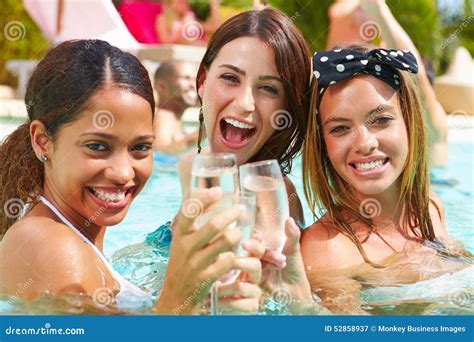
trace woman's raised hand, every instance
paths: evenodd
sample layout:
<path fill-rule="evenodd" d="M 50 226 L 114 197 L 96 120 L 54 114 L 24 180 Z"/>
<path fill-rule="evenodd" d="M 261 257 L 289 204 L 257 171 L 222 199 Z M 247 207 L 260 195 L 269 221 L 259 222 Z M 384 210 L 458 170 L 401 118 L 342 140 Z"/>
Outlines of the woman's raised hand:
<path fill-rule="evenodd" d="M 162 291 L 155 308 L 159 313 L 174 314 L 192 314 L 197 312 L 200 303 L 209 293 L 211 287 L 214 282 L 232 269 L 240 269 L 248 273 L 250 279 L 260 280 L 261 274 L 261 268 L 260 261 L 256 258 L 237 258 L 231 250 L 233 246 L 237 244 L 241 237 L 241 232 L 237 229 L 226 229 L 230 224 L 238 219 L 244 209 L 241 205 L 236 205 L 231 208 L 225 209 L 212 217 L 208 222 L 198 229 L 195 225 L 195 220 L 202 212 L 221 199 L 222 193 L 220 188 L 192 190 L 191 196 L 183 202 L 181 209 L 172 224 L 173 237 L 170 249 L 170 258 Z M 225 304 L 232 307 L 253 310 L 260 297 L 259 290 L 255 290 L 255 285 L 246 282 L 239 285 L 223 289 Z"/>
<path fill-rule="evenodd" d="M 262 274 L 261 261 L 252 255 L 251 257 L 241 257 L 236 259 L 236 268 L 242 270 L 243 274 L 238 280 L 230 284 L 217 284 L 218 288 L 218 306 L 220 311 L 231 313 L 257 313 L 259 309 L 262 292 L 259 285 Z"/>
<path fill-rule="evenodd" d="M 287 302 L 292 301 L 312 301 L 311 288 L 306 275 L 299 242 L 301 233 L 294 220 L 290 216 L 285 223 L 285 231 L 287 238 L 282 253 L 266 250 L 261 260 L 264 264 L 263 271 L 263 278 L 261 286 L 272 295 L 285 297 L 282 299 Z M 275 272 L 275 270 L 281 270 L 281 272 Z"/>

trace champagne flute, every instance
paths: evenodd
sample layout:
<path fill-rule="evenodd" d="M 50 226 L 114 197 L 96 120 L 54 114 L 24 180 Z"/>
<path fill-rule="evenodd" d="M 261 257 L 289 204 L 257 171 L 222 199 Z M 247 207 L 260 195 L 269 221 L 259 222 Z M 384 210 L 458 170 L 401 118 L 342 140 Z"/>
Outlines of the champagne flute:
<path fill-rule="evenodd" d="M 239 198 L 239 204 L 244 206 L 245 210 L 243 214 L 242 213 L 237 221 L 237 226 L 236 228 L 241 230 L 242 236 L 238 244 L 233 249 L 234 254 L 238 257 L 248 257 L 249 255 L 247 251 L 243 247 L 243 243 L 251 239 L 256 219 L 256 198 L 255 193 L 241 190 Z M 216 285 L 211 291 L 211 314 L 217 315 L 218 314 L 235 314 L 236 312 L 229 311 L 227 312 L 218 306 L 218 289 Z M 230 284 L 234 282 L 239 278 L 241 271 L 239 270 L 232 270 L 218 280 L 219 284 Z"/>
<path fill-rule="evenodd" d="M 241 230 L 242 234 L 240 241 L 234 246 L 233 251 L 236 257 L 248 257 L 248 253 L 243 247 L 243 243 L 251 239 L 252 234 L 256 219 L 256 197 L 254 193 L 250 192 L 240 192 L 239 200 L 239 204 L 245 208 L 245 212 L 241 215 L 237 221 L 237 229 Z M 241 272 L 240 270 L 232 270 L 218 280 L 222 283 L 228 284 L 232 283 L 237 279 Z"/>
<path fill-rule="evenodd" d="M 239 169 L 240 177 L 240 184 L 242 191 L 248 191 L 256 193 L 256 203 L 257 209 L 255 231 L 259 233 L 263 236 L 263 244 L 266 249 L 282 252 L 286 240 L 285 227 L 285 222 L 289 216 L 289 206 L 285 183 L 279 164 L 275 159 L 241 165 Z M 282 275 L 281 270 L 271 266 L 266 269 L 269 276 L 274 277 L 278 283 L 278 288 L 282 288 Z"/>
<path fill-rule="evenodd" d="M 256 221 L 256 197 L 255 193 L 247 191 L 240 191 L 239 203 L 245 207 L 245 213 L 241 215 L 241 216 L 237 222 L 237 228 L 241 230 L 242 234 L 241 240 L 235 248 L 234 251 L 237 257 L 248 257 L 248 252 L 242 248 L 243 243 L 249 240 L 253 233 L 254 228 Z"/>
<path fill-rule="evenodd" d="M 238 180 L 238 172 L 235 155 L 231 153 L 213 153 L 209 154 L 198 154 L 195 158 L 192 164 L 192 180 L 191 187 L 195 189 L 205 189 L 219 186 L 222 191 L 222 198 L 195 219 L 195 226 L 198 228 L 202 227 L 212 216 L 223 209 L 229 208 L 237 202 L 239 193 Z"/>
<path fill-rule="evenodd" d="M 204 189 L 218 186 L 221 187 L 223 195 L 219 201 L 200 214 L 195 220 L 195 226 L 199 229 L 214 215 L 226 208 L 230 208 L 237 202 L 239 194 L 238 177 L 238 172 L 235 155 L 231 153 L 212 153 L 208 154 L 198 154 L 195 158 L 192 165 L 192 188 L 197 189 Z M 212 285 L 210 296 L 210 315 L 217 314 L 217 308 L 218 296 L 216 283 Z M 235 228 L 235 222 L 226 228 L 231 229 Z"/>
<path fill-rule="evenodd" d="M 284 246 L 286 240 L 285 227 L 285 222 L 289 216 L 289 207 L 287 194 L 284 179 L 277 161 L 274 159 L 241 165 L 239 169 L 240 177 L 240 184 L 242 191 L 255 193 L 257 209 L 255 231 L 263 235 L 263 245 L 268 249 L 281 252 Z"/>

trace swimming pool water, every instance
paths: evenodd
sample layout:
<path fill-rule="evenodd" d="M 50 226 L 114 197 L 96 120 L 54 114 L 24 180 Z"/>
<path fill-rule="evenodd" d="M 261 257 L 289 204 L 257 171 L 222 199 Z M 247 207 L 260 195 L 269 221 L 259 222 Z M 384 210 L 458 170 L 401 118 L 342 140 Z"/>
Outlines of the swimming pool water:
<path fill-rule="evenodd" d="M 179 207 L 181 200 L 179 181 L 176 173 L 162 172 L 156 168 L 150 181 L 135 202 L 125 220 L 118 226 L 109 228 L 106 240 L 105 251 L 119 271 L 137 284 L 154 291 L 155 296 L 162 283 L 167 261 L 166 256 L 158 250 L 143 243 L 147 234 L 154 231 L 158 226 L 172 219 Z M 474 314 L 474 267 L 462 271 L 448 274 L 441 277 L 413 284 L 384 287 L 369 287 L 362 292 L 363 309 L 372 314 L 432 314 Z M 445 207 L 447 229 L 450 236 L 463 243 L 467 250 L 474 254 L 474 177 L 473 173 L 474 153 L 473 129 L 452 131 L 449 146 L 449 161 L 446 167 L 431 170 L 432 188 L 442 199 Z M 306 227 L 313 223 L 312 215 L 305 201 L 302 182 L 301 158 L 296 158 L 291 176 L 304 207 Z M 273 313 L 267 306 L 266 313 Z M 459 302 L 463 305 L 453 304 Z"/>
<path fill-rule="evenodd" d="M 150 247 L 143 244 L 147 235 L 152 232 L 160 225 L 172 219 L 179 208 L 181 200 L 181 192 L 177 174 L 169 171 L 169 165 L 162 167 L 155 165 L 152 176 L 143 190 L 134 202 L 124 221 L 119 225 L 108 228 L 104 246 L 104 252 L 118 270 L 138 285 L 151 289 L 156 296 L 163 278 L 166 267 L 166 257 Z M 474 124 L 473 117 L 466 126 L 450 128 L 449 145 L 449 161 L 446 167 L 432 170 L 432 188 L 442 199 L 445 207 L 447 231 L 450 235 L 464 244 L 467 250 L 474 254 Z M 363 293 L 363 298 L 369 302 L 379 303 L 370 307 L 367 311 L 376 314 L 474 314 L 472 289 L 474 289 L 473 267 L 464 271 L 442 277 L 438 280 L 428 281 L 421 283 L 389 288 L 370 289 Z M 313 223 L 312 215 L 305 201 L 302 183 L 301 159 L 297 157 L 290 177 L 295 184 L 303 206 L 307 226 Z M 445 291 L 439 289 L 470 290 L 470 308 L 458 310 L 448 303 L 449 299 Z M 0 119 L 0 140 L 21 122 L 17 119 Z M 438 296 L 441 305 L 427 311 L 423 309 L 433 303 L 433 296 Z M 0 299 L 0 312 L 8 313 L 11 307 Z M 425 301 L 427 294 L 430 299 Z"/>
<path fill-rule="evenodd" d="M 431 188 L 442 198 L 445 208 L 447 229 L 450 235 L 464 243 L 468 250 L 474 254 L 474 167 L 474 142 L 468 141 L 450 143 L 449 148 L 450 155 L 448 164 L 445 168 L 432 169 L 431 174 L 433 183 Z M 107 235 L 104 248 L 106 255 L 110 256 L 117 250 L 127 245 L 143 242 L 146 235 L 154 230 L 160 225 L 172 219 L 179 208 L 181 201 L 181 192 L 177 173 L 163 172 L 155 168 L 151 178 L 141 193 L 134 202 L 125 220 L 119 225 L 108 228 Z M 303 204 L 306 224 L 308 226 L 314 222 L 311 212 L 305 200 L 302 182 L 301 158 L 297 158 L 293 166 L 293 170 L 290 176 L 296 187 L 300 198 Z"/>

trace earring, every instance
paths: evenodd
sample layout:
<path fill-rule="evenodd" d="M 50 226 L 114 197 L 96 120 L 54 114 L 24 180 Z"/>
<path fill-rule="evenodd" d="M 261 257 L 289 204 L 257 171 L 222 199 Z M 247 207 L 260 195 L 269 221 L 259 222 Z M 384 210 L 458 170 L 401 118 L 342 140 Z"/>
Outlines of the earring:
<path fill-rule="evenodd" d="M 202 106 L 199 111 L 199 125 L 198 142 L 197 146 L 198 148 L 198 152 L 196 153 L 200 154 L 202 149 L 201 145 L 202 133 L 203 115 L 203 111 Z"/>
<path fill-rule="evenodd" d="M 42 163 L 46 162 L 47 160 L 48 162 L 48 158 L 47 156 L 43 154 L 43 156 L 42 154 L 39 158 Z"/>

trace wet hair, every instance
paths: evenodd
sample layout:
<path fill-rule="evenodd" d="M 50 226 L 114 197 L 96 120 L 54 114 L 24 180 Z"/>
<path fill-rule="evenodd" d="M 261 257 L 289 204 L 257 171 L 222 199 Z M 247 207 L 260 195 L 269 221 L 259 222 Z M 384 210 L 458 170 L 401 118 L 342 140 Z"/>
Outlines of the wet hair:
<path fill-rule="evenodd" d="M 86 109 L 92 96 L 106 87 L 113 87 L 128 91 L 141 97 L 149 103 L 153 115 L 155 106 L 151 84 L 147 71 L 136 57 L 100 40 L 74 40 L 64 42 L 51 49 L 36 67 L 28 83 L 25 98 L 28 115 L 28 120 L 7 137 L 0 147 L 0 208 L 0 238 L 19 216 L 19 210 L 27 203 L 36 202 L 36 195 L 41 193 L 45 177 L 43 164 L 38 159 L 32 147 L 29 130 L 32 120 L 39 120 L 44 124 L 48 137 L 54 142 L 61 127 L 78 119 L 82 111 Z"/>
<path fill-rule="evenodd" d="M 430 58 L 426 57 L 421 57 L 423 63 L 425 68 L 426 75 L 432 87 L 433 85 L 434 87 L 435 73 L 432 60 Z"/>
<path fill-rule="evenodd" d="M 371 211 L 369 200 L 366 207 L 360 202 L 350 190 L 350 186 L 336 171 L 329 160 L 323 134 L 321 115 L 317 113 L 316 102 L 318 95 L 317 78 L 313 78 L 311 86 L 311 111 L 307 129 L 307 134 L 303 149 L 303 176 L 305 196 L 315 217 L 323 224 L 329 224 L 351 240 L 357 247 L 365 261 L 375 266 L 380 266 L 369 260 L 362 246 L 365 240 L 360 241 L 352 228 L 351 223 L 362 222 L 368 227 L 370 233 L 375 228 L 372 220 L 366 211 Z M 435 236 L 429 212 L 429 170 L 428 166 L 426 132 L 418 87 L 413 75 L 395 70 L 400 79 L 400 89 L 398 95 L 401 112 L 406 126 L 408 139 L 408 155 L 402 172 L 399 178 L 399 192 L 398 205 L 406 205 L 404 221 L 418 241 L 430 240 L 434 242 Z M 369 51 L 374 47 L 358 45 L 353 45 L 347 48 Z M 326 218 L 320 217 L 326 213 Z"/>
<path fill-rule="evenodd" d="M 310 54 L 308 46 L 300 31 L 285 14 L 276 9 L 268 7 L 262 10 L 256 10 L 244 12 L 232 17 L 222 24 L 212 37 L 200 65 L 197 76 L 197 90 L 203 81 L 204 72 L 210 69 L 211 65 L 224 45 L 236 39 L 243 37 L 257 37 L 268 47 L 272 49 L 275 55 L 276 68 L 283 82 L 286 98 L 287 108 L 282 108 L 281 115 L 272 115 L 272 120 L 278 128 L 274 133 L 248 162 L 270 159 L 277 159 L 284 174 L 291 172 L 292 160 L 300 151 L 303 141 L 309 110 L 309 86 L 311 73 Z M 199 122 L 202 130 L 202 116 Z M 198 151 L 201 145 L 198 141 Z"/>

